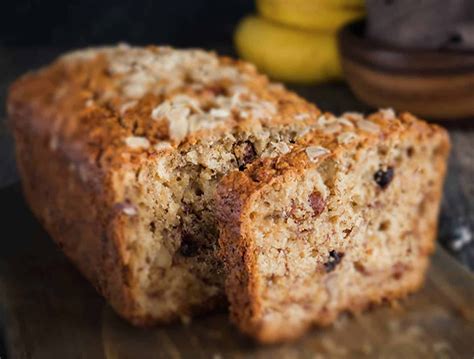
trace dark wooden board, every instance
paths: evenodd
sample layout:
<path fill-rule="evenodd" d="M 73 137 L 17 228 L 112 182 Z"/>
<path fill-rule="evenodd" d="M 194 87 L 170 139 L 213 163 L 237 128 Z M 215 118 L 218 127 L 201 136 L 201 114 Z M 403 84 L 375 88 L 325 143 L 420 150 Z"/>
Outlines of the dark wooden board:
<path fill-rule="evenodd" d="M 29 212 L 21 196 L 20 187 L 16 185 L 0 190 L 0 204 L 3 211 L 8 211 L 14 220 L 5 224 L 9 236 L 3 236 L 2 242 L 15 241 L 9 252 L 3 252 L 0 262 L 0 307 L 5 317 L 6 343 L 11 358 L 204 358 L 247 357 L 251 358 L 290 357 L 349 357 L 418 358 L 422 357 L 471 358 L 474 354 L 474 276 L 458 264 L 441 249 L 436 252 L 425 287 L 418 293 L 400 302 L 396 306 L 379 308 L 355 317 L 342 317 L 332 328 L 316 329 L 296 343 L 278 346 L 265 347 L 257 346 L 242 336 L 230 325 L 226 313 L 215 313 L 195 319 L 186 324 L 180 323 L 148 330 L 133 328 L 115 315 L 111 309 L 65 258 Z"/>

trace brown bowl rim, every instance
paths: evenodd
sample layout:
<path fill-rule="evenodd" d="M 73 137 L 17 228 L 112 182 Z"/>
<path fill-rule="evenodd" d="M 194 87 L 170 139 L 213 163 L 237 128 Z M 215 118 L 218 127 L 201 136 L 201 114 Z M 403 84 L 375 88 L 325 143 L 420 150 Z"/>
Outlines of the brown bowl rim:
<path fill-rule="evenodd" d="M 338 32 L 338 45 L 342 57 L 382 71 L 403 74 L 432 75 L 447 75 L 469 73 L 474 72 L 474 50 L 457 50 L 447 49 L 431 50 L 407 48 L 396 47 L 376 40 L 370 39 L 364 36 L 366 19 L 353 22 L 346 25 Z"/>

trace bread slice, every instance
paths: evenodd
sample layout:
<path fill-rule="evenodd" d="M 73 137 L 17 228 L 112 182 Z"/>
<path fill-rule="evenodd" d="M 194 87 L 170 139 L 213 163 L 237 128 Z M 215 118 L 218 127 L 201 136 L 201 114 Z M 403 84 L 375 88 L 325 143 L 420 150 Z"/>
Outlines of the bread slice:
<path fill-rule="evenodd" d="M 297 338 L 313 324 L 328 325 L 343 311 L 357 311 L 371 304 L 404 296 L 421 285 L 435 241 L 438 211 L 449 146 L 448 133 L 439 127 L 421 121 L 406 113 L 396 118 L 392 111 L 385 110 L 365 118 L 357 114 L 347 114 L 340 118 L 322 115 L 317 126 L 288 154 L 272 159 L 261 159 L 242 172 L 233 172 L 223 178 L 218 187 L 216 209 L 219 214 L 221 255 L 224 259 L 227 273 L 226 292 L 230 303 L 231 317 L 240 330 L 262 342 L 276 342 Z"/>
<path fill-rule="evenodd" d="M 8 98 L 8 114 L 16 141 L 16 153 L 25 196 L 33 211 L 65 253 L 123 317 L 140 326 L 169 321 L 213 308 L 224 302 L 222 263 L 216 255 L 218 231 L 213 208 L 216 183 L 223 175 L 232 170 L 242 170 L 258 157 L 274 157 L 291 150 L 298 134 L 316 122 L 320 113 L 315 107 L 277 84 L 272 84 L 250 64 L 225 58 L 200 50 L 178 50 L 160 47 L 139 48 L 122 45 L 117 47 L 86 49 L 65 55 L 46 68 L 26 75 L 13 84 Z"/>

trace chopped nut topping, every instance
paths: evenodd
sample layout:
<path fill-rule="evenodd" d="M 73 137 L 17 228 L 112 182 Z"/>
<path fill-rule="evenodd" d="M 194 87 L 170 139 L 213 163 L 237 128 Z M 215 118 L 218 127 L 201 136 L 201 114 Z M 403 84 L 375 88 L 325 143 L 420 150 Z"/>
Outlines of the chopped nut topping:
<path fill-rule="evenodd" d="M 150 47 L 146 48 L 128 47 L 125 52 L 123 46 L 111 47 L 93 48 L 76 51 L 62 56 L 60 60 L 69 62 L 76 61 L 90 61 L 102 54 L 108 62 L 108 71 L 117 82 L 117 91 L 130 98 L 137 98 L 149 93 L 165 93 L 184 85 L 189 78 L 197 84 L 208 85 L 223 80 L 229 80 L 238 84 L 246 81 L 248 76 L 245 71 L 240 71 L 234 67 L 223 65 L 215 54 L 200 50 L 178 50 L 165 47 Z"/>
<path fill-rule="evenodd" d="M 313 128 L 311 127 L 308 127 L 304 128 L 305 129 L 299 131 L 296 136 L 297 138 L 301 138 L 303 137 L 313 130 Z"/>
<path fill-rule="evenodd" d="M 230 116 L 230 111 L 226 109 L 222 108 L 218 108 L 220 109 L 211 109 L 210 114 L 213 117 L 222 118 L 226 118 Z"/>
<path fill-rule="evenodd" d="M 169 129 L 169 135 L 170 139 L 178 141 L 178 142 L 182 140 L 187 136 L 188 132 L 189 125 L 187 117 L 190 113 L 189 108 L 180 107 L 173 109 L 168 113 L 167 117 Z"/>
<path fill-rule="evenodd" d="M 126 145 L 131 148 L 134 149 L 145 149 L 149 147 L 150 143 L 148 139 L 144 137 L 138 136 L 130 136 L 125 139 L 125 141 Z"/>
<path fill-rule="evenodd" d="M 354 125 L 348 118 L 344 117 L 340 117 L 339 119 L 338 117 L 338 123 L 345 126 L 353 128 L 354 126 Z"/>
<path fill-rule="evenodd" d="M 305 149 L 305 151 L 308 157 L 311 162 L 317 162 L 318 159 L 323 156 L 331 152 L 327 149 L 321 146 L 310 146 Z"/>
<path fill-rule="evenodd" d="M 138 101 L 134 100 L 130 101 L 129 101 L 121 105 L 119 111 L 121 115 L 123 115 L 130 109 L 137 105 Z"/>
<path fill-rule="evenodd" d="M 388 108 L 386 109 L 380 109 L 379 112 L 381 115 L 383 119 L 388 120 L 392 120 L 396 118 L 396 114 L 394 110 L 392 108 Z"/>
<path fill-rule="evenodd" d="M 380 131 L 380 128 L 376 123 L 363 119 L 357 121 L 357 126 L 358 128 L 367 132 L 374 133 L 376 133 Z"/>
<path fill-rule="evenodd" d="M 129 216 L 134 216 L 138 214 L 138 212 L 136 208 L 132 205 L 128 203 L 125 203 L 122 208 L 122 212 Z"/>
<path fill-rule="evenodd" d="M 322 127 L 325 126 L 332 124 L 334 124 L 337 120 L 338 119 L 334 116 L 329 114 L 324 114 L 326 115 L 321 115 L 317 120 L 317 124 Z"/>
<path fill-rule="evenodd" d="M 156 120 L 165 117 L 170 112 L 171 108 L 171 104 L 169 101 L 165 101 L 153 109 L 151 115 L 152 119 Z"/>
<path fill-rule="evenodd" d="M 154 145 L 155 150 L 159 151 L 162 150 L 169 149 L 173 148 L 171 144 L 167 141 L 161 141 Z"/>
<path fill-rule="evenodd" d="M 342 129 L 340 125 L 336 123 L 332 123 L 322 129 L 322 132 L 325 134 L 332 134 L 342 130 Z"/>
<path fill-rule="evenodd" d="M 351 120 L 359 120 L 364 119 L 364 115 L 362 113 L 356 112 L 346 112 L 342 114 L 342 118 L 350 119 Z"/>
<path fill-rule="evenodd" d="M 284 142 L 277 142 L 279 143 L 275 143 L 274 146 L 281 154 L 285 154 L 290 152 L 290 147 Z"/>
<path fill-rule="evenodd" d="M 306 120 L 310 118 L 310 115 L 307 113 L 299 113 L 294 116 L 294 119 L 298 121 Z"/>
<path fill-rule="evenodd" d="M 269 85 L 270 89 L 276 91 L 284 91 L 285 89 L 284 85 L 280 83 L 273 83 Z"/>
<path fill-rule="evenodd" d="M 356 133 L 352 132 L 343 132 L 345 133 L 341 133 L 337 138 L 338 143 L 341 144 L 347 144 L 354 141 L 358 137 Z"/>
<path fill-rule="evenodd" d="M 195 98 L 182 94 L 178 94 L 171 99 L 171 103 L 176 106 L 180 105 L 182 106 L 189 107 L 198 112 L 201 112 L 200 105 L 199 101 Z"/>
<path fill-rule="evenodd" d="M 255 100 L 251 101 L 242 101 L 238 103 L 236 107 L 241 111 L 241 116 L 245 118 L 250 115 L 253 119 L 258 119 L 256 120 L 267 118 L 275 114 L 276 112 L 276 108 L 274 104 L 268 101 L 260 101 Z"/>

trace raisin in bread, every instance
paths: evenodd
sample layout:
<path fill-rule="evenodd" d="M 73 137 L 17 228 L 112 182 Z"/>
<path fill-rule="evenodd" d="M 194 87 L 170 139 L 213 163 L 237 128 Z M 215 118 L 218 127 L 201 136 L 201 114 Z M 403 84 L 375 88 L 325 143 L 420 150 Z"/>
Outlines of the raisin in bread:
<path fill-rule="evenodd" d="M 420 286 L 434 245 L 439 205 L 449 146 L 448 134 L 438 126 L 430 125 L 407 114 L 396 117 L 392 111 L 385 110 L 365 118 L 358 114 L 347 114 L 340 118 L 329 115 L 322 116 L 317 126 L 289 153 L 273 159 L 260 159 L 242 172 L 233 172 L 223 178 L 218 186 L 216 207 L 221 228 L 220 247 L 227 271 L 226 288 L 233 320 L 242 331 L 262 342 L 277 342 L 298 337 L 313 324 L 325 325 L 333 321 L 341 311 L 357 311 L 371 304 L 400 297 Z"/>
<path fill-rule="evenodd" d="M 123 317 L 139 326 L 168 321 L 212 308 L 224 301 L 222 264 L 216 254 L 218 232 L 213 206 L 217 181 L 230 170 L 243 169 L 256 158 L 277 156 L 290 150 L 297 135 L 317 120 L 319 112 L 315 107 L 279 85 L 269 83 L 252 65 L 199 50 L 177 50 L 159 47 L 138 48 L 119 46 L 77 51 L 61 57 L 50 66 L 22 77 L 11 87 L 8 102 L 9 119 L 16 141 L 17 160 L 26 198 L 33 211 L 65 253 Z"/>

